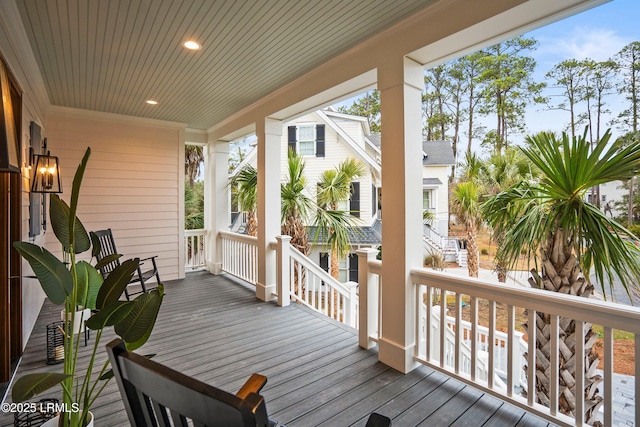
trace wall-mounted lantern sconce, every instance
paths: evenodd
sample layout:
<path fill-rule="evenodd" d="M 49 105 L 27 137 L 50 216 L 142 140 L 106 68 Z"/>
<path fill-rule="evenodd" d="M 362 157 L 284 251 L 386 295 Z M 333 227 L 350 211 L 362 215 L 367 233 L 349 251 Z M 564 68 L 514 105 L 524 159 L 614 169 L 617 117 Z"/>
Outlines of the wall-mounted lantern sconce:
<path fill-rule="evenodd" d="M 60 174 L 58 157 L 53 156 L 52 157 L 48 150 L 46 155 L 34 155 L 34 162 L 35 166 L 33 168 L 34 173 L 31 188 L 31 192 L 36 193 L 62 193 L 62 188 Z M 44 147 L 46 150 L 46 139 L 45 137 Z"/>

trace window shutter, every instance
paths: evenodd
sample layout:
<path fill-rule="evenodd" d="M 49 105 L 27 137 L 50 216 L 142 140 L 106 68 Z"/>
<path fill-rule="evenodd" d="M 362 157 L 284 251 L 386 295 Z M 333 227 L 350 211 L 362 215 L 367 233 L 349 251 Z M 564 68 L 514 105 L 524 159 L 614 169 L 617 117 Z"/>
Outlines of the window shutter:
<path fill-rule="evenodd" d="M 296 150 L 296 126 L 289 126 L 288 129 L 288 149 L 293 151 L 295 154 Z"/>
<path fill-rule="evenodd" d="M 350 197 L 349 206 L 350 214 L 355 217 L 360 217 L 360 182 L 351 182 L 351 193 Z"/>
<path fill-rule="evenodd" d="M 372 184 L 372 190 L 371 197 L 372 203 L 371 207 L 372 215 L 375 215 L 377 212 L 377 190 L 374 184 Z"/>
<path fill-rule="evenodd" d="M 348 255 L 349 265 L 348 280 L 354 282 L 358 283 L 358 256 L 355 254 L 350 254 Z"/>
<path fill-rule="evenodd" d="M 320 254 L 319 252 L 319 262 L 320 266 L 324 271 L 328 272 L 329 270 L 329 255 L 330 254 L 321 252 Z"/>
<path fill-rule="evenodd" d="M 325 125 L 321 124 L 316 125 L 316 157 L 325 157 Z"/>

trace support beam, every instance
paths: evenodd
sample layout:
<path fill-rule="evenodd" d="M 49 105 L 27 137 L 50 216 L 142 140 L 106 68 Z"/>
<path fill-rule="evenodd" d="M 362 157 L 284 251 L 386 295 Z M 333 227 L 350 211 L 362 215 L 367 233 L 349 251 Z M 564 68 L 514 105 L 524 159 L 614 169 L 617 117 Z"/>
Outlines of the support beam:
<path fill-rule="evenodd" d="M 422 266 L 422 170 L 421 91 L 424 84 L 423 67 L 409 59 L 403 57 L 390 59 L 378 71 L 378 86 L 381 98 L 382 154 L 382 178 L 384 219 L 382 223 L 382 243 L 383 249 L 382 272 L 382 335 L 379 340 L 379 360 L 405 374 L 418 366 L 413 359 L 415 343 L 415 293 L 413 284 L 410 279 L 410 269 Z"/>
<path fill-rule="evenodd" d="M 281 121 L 265 118 L 263 123 L 259 121 L 256 125 L 257 145 L 258 199 L 257 207 L 258 227 L 258 280 L 256 286 L 256 297 L 264 301 L 275 300 L 276 282 L 276 251 L 269 248 L 269 243 L 281 234 L 280 208 L 281 202 L 280 187 L 281 138 L 283 125 Z"/>
<path fill-rule="evenodd" d="M 208 249 L 207 256 L 207 269 L 214 274 L 222 274 L 222 243 L 218 235 L 219 231 L 229 231 L 229 217 L 230 213 L 229 204 L 228 173 L 229 141 L 219 141 L 209 142 L 205 147 L 205 227 L 208 231 L 206 245 Z"/>

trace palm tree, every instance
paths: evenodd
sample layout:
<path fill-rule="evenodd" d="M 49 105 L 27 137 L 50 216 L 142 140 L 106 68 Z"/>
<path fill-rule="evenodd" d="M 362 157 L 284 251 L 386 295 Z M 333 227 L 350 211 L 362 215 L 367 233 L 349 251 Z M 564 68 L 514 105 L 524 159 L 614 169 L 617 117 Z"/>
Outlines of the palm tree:
<path fill-rule="evenodd" d="M 532 268 L 529 281 L 532 287 L 590 298 L 594 289 L 587 274 L 592 268 L 605 297 L 607 293 L 606 281 L 613 287 L 614 274 L 618 276 L 625 289 L 629 292 L 631 286 L 636 287 L 640 278 L 639 249 L 622 237 L 630 234 L 623 226 L 608 217 L 595 206 L 585 201 L 585 196 L 591 187 L 610 181 L 628 179 L 640 166 L 640 144 L 624 147 L 618 141 L 609 146 L 609 131 L 590 149 L 585 133 L 572 139 L 564 132 L 560 138 L 550 133 L 542 133 L 527 138 L 530 147 L 522 150 L 530 162 L 541 171 L 539 181 L 524 181 L 489 199 L 483 206 L 483 211 L 489 223 L 506 229 L 500 255 L 510 266 L 515 265 L 522 251 L 541 268 Z M 575 411 L 573 395 L 584 392 L 587 423 L 592 424 L 602 400 L 597 393 L 598 378 L 589 372 L 599 362 L 591 349 L 595 333 L 588 324 L 585 330 L 585 391 L 575 391 L 575 364 L 570 361 L 575 355 L 575 321 L 560 321 L 562 345 L 570 351 L 560 354 L 560 383 L 559 394 L 560 410 L 567 415 Z M 549 329 L 550 319 L 543 313 L 536 313 L 535 330 L 526 331 L 531 340 L 537 337 L 536 379 L 536 402 L 548 405 L 550 393 L 546 370 L 550 362 L 549 346 L 544 344 L 550 339 Z"/>
<path fill-rule="evenodd" d="M 204 229 L 204 182 L 200 181 L 195 183 L 194 187 L 186 186 L 184 190 L 185 222 L 185 229 L 189 230 L 194 229 Z"/>
<path fill-rule="evenodd" d="M 203 148 L 201 146 L 191 145 L 185 145 L 185 175 L 189 182 L 191 189 L 194 186 L 195 180 L 199 173 L 201 165 L 204 160 Z"/>
<path fill-rule="evenodd" d="M 494 154 L 480 166 L 478 178 L 487 195 L 494 195 L 509 188 L 524 179 L 530 179 L 536 174 L 535 170 L 520 151 L 513 148 L 507 148 L 504 154 Z M 494 260 L 494 268 L 497 274 L 499 282 L 505 283 L 507 278 L 508 268 L 507 264 L 500 256 L 500 248 L 503 243 L 506 230 L 500 224 L 496 224 L 493 228 L 493 238 L 498 249 L 498 253 Z"/>
<path fill-rule="evenodd" d="M 307 256 L 310 250 L 305 223 L 314 207 L 314 203 L 305 193 L 305 189 L 307 182 L 304 173 L 305 163 L 303 157 L 290 150 L 288 154 L 287 173 L 285 182 L 281 184 L 281 206 L 282 234 L 292 236 L 290 244 Z"/>
<path fill-rule="evenodd" d="M 467 239 L 468 273 L 470 277 L 478 277 L 478 259 L 479 261 L 477 236 L 478 230 L 482 223 L 480 204 L 481 191 L 479 185 L 474 181 L 465 181 L 457 184 L 452 193 L 451 204 L 452 211 L 460 222 L 464 225 L 467 232 Z"/>
<path fill-rule="evenodd" d="M 247 212 L 246 233 L 251 236 L 257 236 L 257 219 L 256 215 L 257 201 L 257 171 L 252 165 L 245 165 L 232 179 L 230 183 L 231 187 L 236 189 L 235 195 L 237 199 L 239 208 L 242 212 Z"/>
<path fill-rule="evenodd" d="M 349 158 L 342 162 L 334 169 L 323 171 L 318 180 L 318 187 L 317 202 L 320 208 L 316 216 L 317 230 L 327 230 L 327 243 L 330 254 L 330 273 L 335 279 L 339 279 L 339 259 L 349 254 L 350 244 L 348 233 L 350 224 L 349 211 L 342 215 L 338 214 L 340 203 L 348 199 L 351 191 L 351 182 L 364 174 L 365 168 L 361 161 Z"/>

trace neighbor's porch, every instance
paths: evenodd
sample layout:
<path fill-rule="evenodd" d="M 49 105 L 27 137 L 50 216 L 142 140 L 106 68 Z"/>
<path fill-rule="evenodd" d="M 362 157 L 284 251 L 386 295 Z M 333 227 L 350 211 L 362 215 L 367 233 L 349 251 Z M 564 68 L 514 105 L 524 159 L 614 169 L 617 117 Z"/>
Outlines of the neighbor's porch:
<path fill-rule="evenodd" d="M 390 416 L 396 426 L 433 425 L 544 426 L 548 423 L 518 408 L 430 368 L 423 366 L 405 375 L 379 362 L 375 351 L 360 349 L 357 331 L 312 311 L 300 304 L 283 307 L 256 299 L 254 289 L 228 276 L 216 276 L 201 272 L 189 274 L 186 279 L 166 283 L 166 295 L 155 330 L 142 353 L 157 353 L 155 360 L 211 384 L 235 392 L 254 371 L 268 376 L 268 382 L 263 391 L 270 417 L 288 426 L 333 426 L 364 425 L 368 414 L 375 411 Z M 32 371 L 59 371 L 62 365 L 46 365 L 45 324 L 59 319 L 59 308 L 46 301 L 27 347 L 17 376 Z M 127 421 L 121 398 L 115 383 L 110 383 L 94 406 L 97 426 L 123 426 Z M 13 418 L 3 413 L 0 426 L 12 426 Z M 90 347 L 93 342 L 93 336 L 80 363 L 86 363 Z M 105 334 L 101 342 L 101 347 L 111 340 L 112 336 Z M 56 396 L 59 390 L 55 388 L 46 395 Z M 106 352 L 100 352 L 101 359 L 106 358 Z"/>

